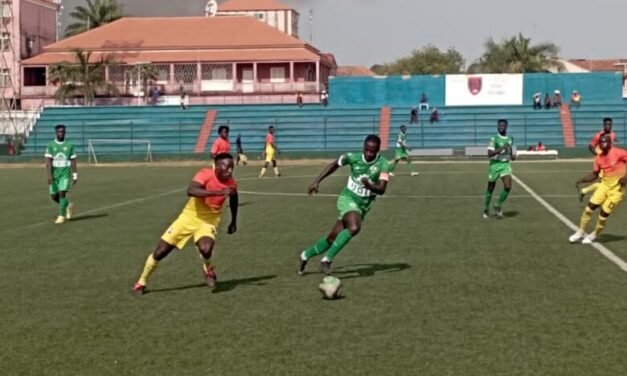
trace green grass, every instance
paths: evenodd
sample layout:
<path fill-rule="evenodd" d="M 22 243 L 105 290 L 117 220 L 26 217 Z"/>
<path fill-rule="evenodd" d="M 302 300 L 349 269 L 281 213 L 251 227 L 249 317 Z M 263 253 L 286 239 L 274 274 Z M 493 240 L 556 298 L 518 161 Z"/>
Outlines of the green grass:
<path fill-rule="evenodd" d="M 307 276 L 296 276 L 296 254 L 328 231 L 336 218 L 334 197 L 285 196 L 279 193 L 302 193 L 322 166 L 285 166 L 285 178 L 256 180 L 256 167 L 237 170 L 241 192 L 264 192 L 270 195 L 242 193 L 238 234 L 227 236 L 228 211 L 222 223 L 215 254 L 221 285 L 213 294 L 203 284 L 200 260 L 191 246 L 166 258 L 149 283 L 150 293 L 138 298 L 129 292 L 147 256 L 168 224 L 176 217 L 186 199 L 184 190 L 196 167 L 105 167 L 80 169 L 80 182 L 70 196 L 77 204 L 76 221 L 59 227 L 52 224 L 57 210 L 48 197 L 42 168 L 0 169 L 2 183 L 0 233 L 0 375 L 570 375 L 622 375 L 627 368 L 624 335 L 627 330 L 627 274 L 590 247 L 568 244 L 569 229 L 516 185 L 506 207 L 507 219 L 481 219 L 487 167 L 482 163 L 419 164 L 420 177 L 397 176 L 391 183 L 388 194 L 377 202 L 362 231 L 335 260 L 337 276 L 344 280 L 346 299 L 323 301 L 316 287 L 322 277 L 312 261 Z M 516 163 L 515 174 L 576 223 L 583 208 L 575 198 L 574 181 L 590 169 L 591 163 Z M 619 208 L 608 223 L 605 246 L 627 260 L 627 209 Z M 322 193 L 336 194 L 346 180 L 344 170 L 324 183 Z"/>

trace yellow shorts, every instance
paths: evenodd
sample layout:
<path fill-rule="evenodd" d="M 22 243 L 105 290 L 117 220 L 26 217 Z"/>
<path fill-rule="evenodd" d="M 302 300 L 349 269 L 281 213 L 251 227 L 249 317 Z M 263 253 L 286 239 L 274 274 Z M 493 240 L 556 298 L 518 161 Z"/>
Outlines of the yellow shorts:
<path fill-rule="evenodd" d="M 601 183 L 594 193 L 590 199 L 590 203 L 601 206 L 602 210 L 606 213 L 610 214 L 615 208 L 619 206 L 623 199 L 625 192 L 625 188 L 618 184 L 614 186 L 609 186 L 606 184 Z"/>
<path fill-rule="evenodd" d="M 266 150 L 265 155 L 266 156 L 265 159 L 266 162 L 270 162 L 274 160 L 275 160 L 275 150 Z"/>
<path fill-rule="evenodd" d="M 195 244 L 201 237 L 208 237 L 215 240 L 217 230 L 220 220 L 221 214 L 217 213 L 208 218 L 201 219 L 191 217 L 187 215 L 180 215 L 168 228 L 163 234 L 161 239 L 169 244 L 173 245 L 180 250 L 184 248 L 186 244 L 193 235 L 193 237 Z"/>

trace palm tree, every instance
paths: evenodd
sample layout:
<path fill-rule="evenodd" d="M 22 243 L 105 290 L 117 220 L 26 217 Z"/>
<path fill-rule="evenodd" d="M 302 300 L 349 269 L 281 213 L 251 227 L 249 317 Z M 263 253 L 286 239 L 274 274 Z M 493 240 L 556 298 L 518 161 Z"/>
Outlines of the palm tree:
<path fill-rule="evenodd" d="M 87 0 L 87 7 L 83 6 L 76 6 L 69 16 L 75 21 L 66 27 L 65 35 L 66 37 L 78 34 L 88 30 L 93 29 L 123 17 L 122 7 L 117 0 Z"/>
<path fill-rule="evenodd" d="M 106 66 L 113 63 L 107 59 L 103 58 L 96 62 L 90 62 L 91 52 L 86 52 L 80 49 L 75 49 L 74 51 L 76 61 L 72 63 L 67 62 L 57 63 L 50 68 L 49 75 L 51 82 L 60 86 L 55 93 L 55 98 L 59 103 L 63 103 L 66 99 L 74 97 L 82 97 L 84 105 L 92 105 L 96 94 L 101 93 L 117 96 L 119 92 L 116 86 L 106 82 L 105 75 Z"/>
<path fill-rule="evenodd" d="M 554 69 L 560 71 L 564 69 L 563 65 L 559 60 L 559 48 L 553 43 L 543 43 L 532 45 L 530 38 L 526 38 L 521 34 L 504 40 L 500 43 L 495 42 L 492 38 L 488 39 L 484 45 L 485 51 L 481 58 L 473 64 L 468 69 L 470 73 L 518 73 L 545 72 Z"/>

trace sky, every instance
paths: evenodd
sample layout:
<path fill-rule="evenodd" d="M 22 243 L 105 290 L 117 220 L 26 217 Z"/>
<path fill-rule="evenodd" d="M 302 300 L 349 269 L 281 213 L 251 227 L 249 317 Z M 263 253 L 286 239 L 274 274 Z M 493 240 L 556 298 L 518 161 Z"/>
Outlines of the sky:
<path fill-rule="evenodd" d="M 627 58 L 627 44 L 621 36 L 627 13 L 627 0 L 573 0 L 569 1 L 533 0 L 436 0 L 432 1 L 418 0 L 279 0 L 293 7 L 300 13 L 300 38 L 308 42 L 310 33 L 309 12 L 313 8 L 313 45 L 325 52 L 333 52 L 339 65 L 361 65 L 369 67 L 374 64 L 389 62 L 427 44 L 432 44 L 444 50 L 452 46 L 463 54 L 468 65 L 481 54 L 484 41 L 490 37 L 499 40 L 521 32 L 535 42 L 550 41 L 560 46 L 562 58 Z M 121 0 L 126 14 L 136 16 L 181 16 L 202 15 L 206 0 Z M 86 0 L 63 0 L 64 9 L 63 19 L 65 24 L 72 8 L 78 4 L 83 4 Z"/>

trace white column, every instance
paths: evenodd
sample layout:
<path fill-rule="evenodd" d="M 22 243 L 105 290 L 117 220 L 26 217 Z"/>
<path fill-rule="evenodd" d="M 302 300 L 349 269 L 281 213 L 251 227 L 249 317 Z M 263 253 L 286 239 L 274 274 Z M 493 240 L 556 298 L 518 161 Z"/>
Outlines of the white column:
<path fill-rule="evenodd" d="M 316 61 L 316 89 L 317 93 L 320 93 L 320 60 Z"/>

